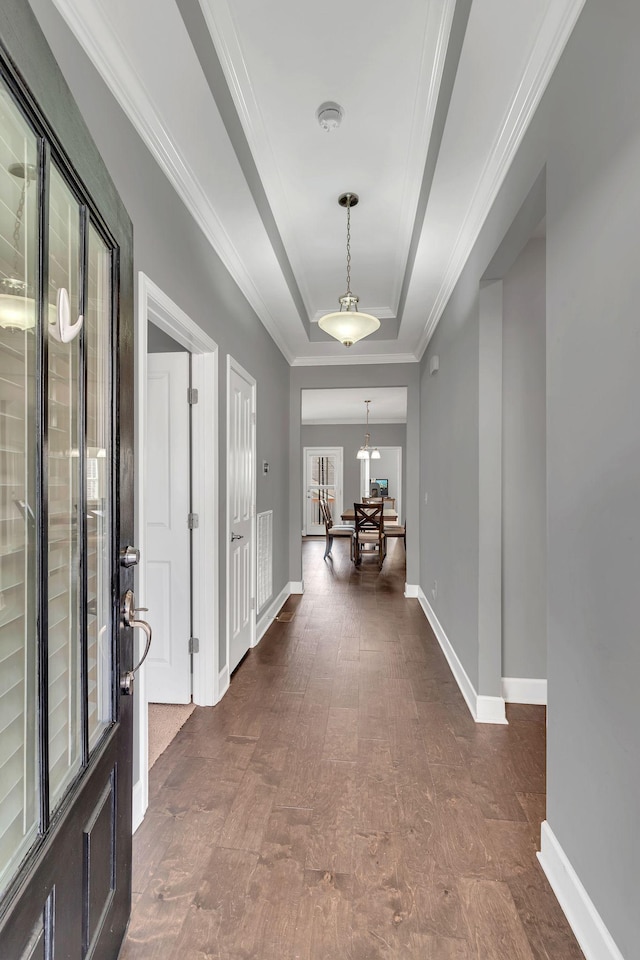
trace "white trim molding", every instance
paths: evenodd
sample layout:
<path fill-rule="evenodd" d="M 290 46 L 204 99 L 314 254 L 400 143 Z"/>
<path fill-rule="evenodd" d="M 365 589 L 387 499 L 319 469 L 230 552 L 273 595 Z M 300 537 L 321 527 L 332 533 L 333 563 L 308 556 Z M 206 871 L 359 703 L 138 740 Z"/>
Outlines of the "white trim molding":
<path fill-rule="evenodd" d="M 421 358 L 412 353 L 400 354 L 389 353 L 373 354 L 360 354 L 352 355 L 344 351 L 340 353 L 336 353 L 329 355 L 305 356 L 299 356 L 289 362 L 291 366 L 322 366 L 388 364 L 415 363 L 419 362 Z"/>
<path fill-rule="evenodd" d="M 502 697 L 492 697 L 478 694 L 473 685 L 435 613 L 422 589 L 418 586 L 418 593 L 417 597 L 425 615 L 431 626 L 474 720 L 479 723 L 507 724 L 505 702 Z M 405 597 L 407 594 L 410 585 L 405 585 Z"/>
<path fill-rule="evenodd" d="M 587 960 L 624 960 L 623 956 L 614 941 L 597 910 L 547 821 L 543 821 L 541 828 L 541 847 L 538 858 L 545 874 Z"/>
<path fill-rule="evenodd" d="M 291 589 L 292 584 L 287 583 L 278 595 L 269 605 L 262 614 L 257 623 L 255 641 L 253 647 L 257 645 L 268 630 L 277 615 L 293 591 Z"/>
<path fill-rule="evenodd" d="M 289 590 L 290 594 L 295 595 L 300 595 L 304 594 L 304 581 L 299 581 L 295 582 L 293 581 L 289 583 Z"/>
<path fill-rule="evenodd" d="M 199 391 L 199 404 L 193 408 L 194 450 L 192 460 L 193 495 L 200 522 L 193 539 L 193 593 L 194 635 L 200 639 L 200 653 L 194 656 L 193 701 L 200 705 L 214 705 L 222 695 L 217 681 L 219 605 L 218 584 L 218 348 L 216 343 L 144 273 L 138 272 L 137 310 L 135 327 L 136 351 L 136 438 L 135 455 L 136 543 L 142 555 L 136 571 L 136 590 L 139 601 L 144 602 L 146 591 L 146 517 L 145 506 L 147 419 L 147 325 L 150 320 L 192 354 L 193 384 Z M 143 818 L 148 804 L 148 721 L 146 676 L 144 664 L 136 682 L 137 741 L 134 745 L 138 760 L 139 780 L 133 784 L 133 822 L 135 830 Z"/>
<path fill-rule="evenodd" d="M 145 788 L 141 778 L 133 784 L 132 795 L 132 835 L 136 832 L 144 818 L 148 804 L 146 797 L 148 792 Z"/>
<path fill-rule="evenodd" d="M 415 584 L 411 584 L 405 583 L 404 594 L 404 598 L 414 598 L 419 599 L 420 589 L 419 585 Z"/>
<path fill-rule="evenodd" d="M 514 678 L 502 677 L 502 694 L 505 702 L 510 703 L 545 705 L 547 704 L 547 679 L 525 678 Z"/>
<path fill-rule="evenodd" d="M 218 690 L 218 703 L 229 689 L 230 681 L 229 668 L 228 663 L 219 671 L 217 684 Z"/>
<path fill-rule="evenodd" d="M 582 10 L 585 0 L 566 0 L 553 4 L 549 4 L 524 73 L 505 114 L 484 168 L 480 176 L 464 219 L 443 280 L 416 348 L 416 355 L 421 359 L 426 349 L 475 244 L 529 125 Z"/>

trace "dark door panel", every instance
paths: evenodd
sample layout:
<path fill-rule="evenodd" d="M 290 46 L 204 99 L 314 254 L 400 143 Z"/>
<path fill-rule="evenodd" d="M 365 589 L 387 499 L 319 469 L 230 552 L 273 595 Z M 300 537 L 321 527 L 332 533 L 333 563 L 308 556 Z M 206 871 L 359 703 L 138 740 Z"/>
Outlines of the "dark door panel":
<path fill-rule="evenodd" d="M 0 515 L 3 606 L 0 610 L 0 784 L 0 957 L 4 960 L 116 960 L 130 912 L 133 697 L 121 694 L 120 676 L 132 667 L 132 631 L 122 623 L 121 599 L 133 583 L 133 571 L 118 564 L 121 549 L 133 542 L 133 300 L 132 233 L 130 221 L 26 0 L 4 0 L 0 8 L 0 328 Z"/>

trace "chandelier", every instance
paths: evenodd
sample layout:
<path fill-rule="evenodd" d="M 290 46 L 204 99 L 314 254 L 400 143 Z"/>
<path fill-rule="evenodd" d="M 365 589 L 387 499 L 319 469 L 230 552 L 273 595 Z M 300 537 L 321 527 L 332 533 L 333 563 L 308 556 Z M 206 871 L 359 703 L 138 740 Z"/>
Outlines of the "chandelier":
<path fill-rule="evenodd" d="M 359 448 L 356 456 L 358 460 L 380 459 L 381 457 L 380 453 L 377 447 L 370 447 L 369 418 L 369 408 L 370 400 L 365 400 L 366 410 L 366 423 L 367 431 L 365 435 L 365 444 Z"/>
<path fill-rule="evenodd" d="M 345 193 L 340 196 L 338 201 L 340 206 L 345 207 L 347 211 L 346 274 L 347 292 L 339 297 L 340 310 L 323 316 L 319 319 L 318 324 L 320 328 L 342 343 L 346 347 L 350 347 L 356 342 L 373 333 L 380 327 L 380 322 L 376 317 L 358 311 L 359 298 L 350 291 L 351 254 L 350 243 L 350 211 L 359 201 L 358 195 L 353 193 Z"/>

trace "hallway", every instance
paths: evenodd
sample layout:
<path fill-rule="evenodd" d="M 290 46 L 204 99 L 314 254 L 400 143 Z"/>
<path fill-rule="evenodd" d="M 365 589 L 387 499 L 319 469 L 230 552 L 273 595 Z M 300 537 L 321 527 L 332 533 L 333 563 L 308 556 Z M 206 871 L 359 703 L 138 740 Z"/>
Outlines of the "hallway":
<path fill-rule="evenodd" d="M 235 673 L 228 693 L 216 708 L 197 708 L 150 773 L 150 809 L 134 840 L 133 913 L 121 960 L 438 960 L 579 960 L 582 955 L 535 858 L 544 804 L 544 708 L 511 706 L 508 727 L 474 724 L 417 601 L 404 599 L 404 554 L 400 541 L 393 542 L 381 573 L 374 562 L 355 571 L 344 543 L 334 543 L 334 562 L 323 562 L 324 538 L 303 544 L 305 596 L 290 598 L 284 609 L 294 615 L 290 622 L 276 622 Z"/>

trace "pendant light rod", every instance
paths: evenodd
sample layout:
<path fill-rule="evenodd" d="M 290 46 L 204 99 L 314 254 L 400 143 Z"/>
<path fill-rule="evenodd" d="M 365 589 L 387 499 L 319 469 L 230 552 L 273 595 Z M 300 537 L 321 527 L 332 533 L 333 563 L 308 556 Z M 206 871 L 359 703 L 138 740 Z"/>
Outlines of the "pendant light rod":
<path fill-rule="evenodd" d="M 373 448 L 370 447 L 369 418 L 369 406 L 371 402 L 370 400 L 365 400 L 364 402 L 366 406 L 366 425 L 365 444 L 359 448 L 356 457 L 358 459 L 380 459 L 380 453 L 377 447 Z"/>

